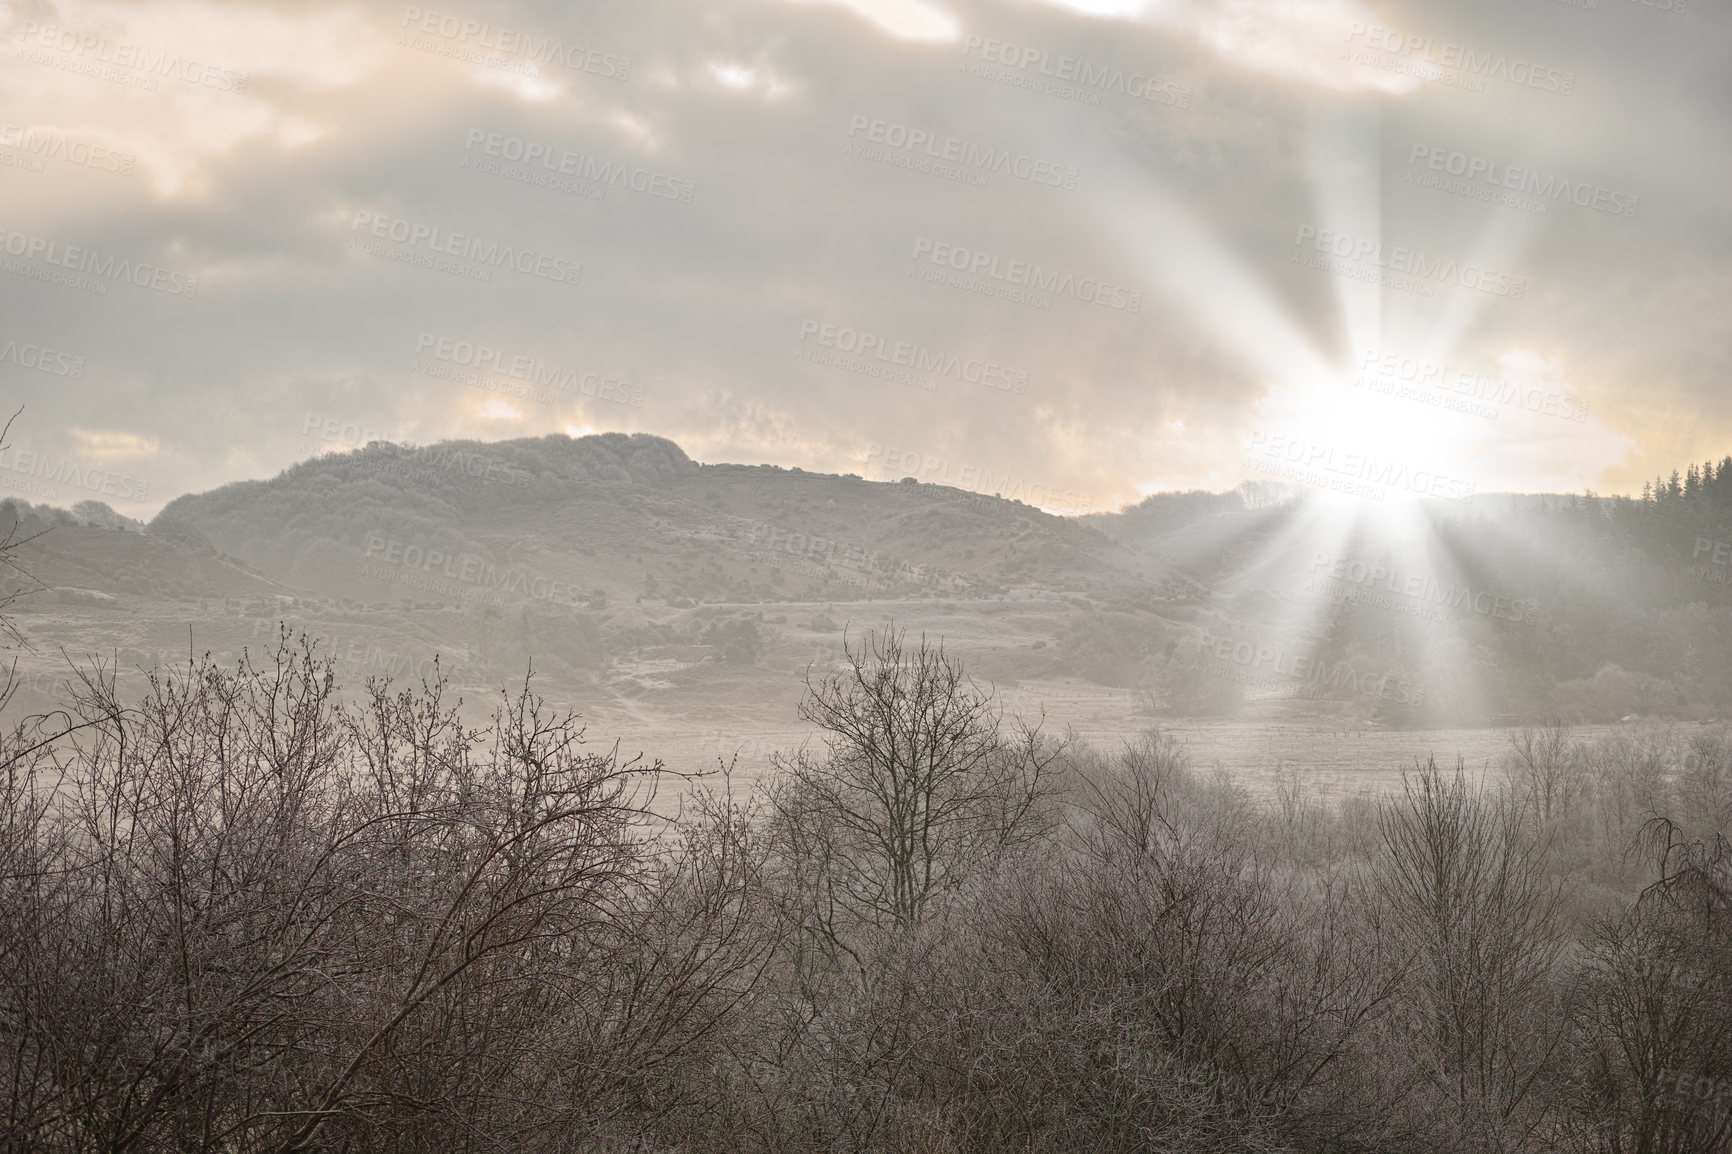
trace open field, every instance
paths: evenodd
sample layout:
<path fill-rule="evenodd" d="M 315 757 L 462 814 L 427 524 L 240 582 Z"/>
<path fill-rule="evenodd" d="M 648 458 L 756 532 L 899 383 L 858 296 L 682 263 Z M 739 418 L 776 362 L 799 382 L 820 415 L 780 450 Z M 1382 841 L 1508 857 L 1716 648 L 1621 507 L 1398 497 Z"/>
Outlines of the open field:
<path fill-rule="evenodd" d="M 681 774 L 714 771 L 720 760 L 735 760 L 736 781 L 753 782 L 769 769 L 771 755 L 815 738 L 796 716 L 807 667 L 820 672 L 839 654 L 843 627 L 855 635 L 890 618 L 943 640 L 996 694 L 1006 713 L 1044 719 L 1049 733 L 1071 732 L 1104 749 L 1155 726 L 1182 738 L 1197 768 L 1217 767 L 1258 795 L 1270 791 L 1278 769 L 1296 772 L 1325 797 L 1398 788 L 1402 772 L 1431 755 L 1447 766 L 1460 756 L 1473 772 L 1495 763 L 1520 727 L 1396 728 L 1331 717 L 1323 711 L 1336 705 L 1266 699 L 1247 702 L 1247 716 L 1229 720 L 1159 715 L 1136 692 L 1071 677 L 1015 676 L 1038 668 L 1046 650 L 1034 644 L 1063 626 L 1074 607 L 1062 598 L 1033 596 L 981 601 L 787 602 L 765 607 L 764 648 L 750 665 L 727 664 L 711 646 L 686 642 L 614 648 L 598 676 L 580 680 L 544 661 L 532 646 L 488 648 L 471 615 L 448 615 L 465 628 L 440 636 L 435 622 L 419 621 L 401 610 L 358 612 L 259 605 L 239 614 L 216 604 L 156 603 L 120 592 L 118 597 L 95 593 L 73 605 L 66 594 L 26 598 L 18 606 L 34 648 L 20 656 L 13 716 L 56 707 L 63 700 L 69 660 L 117 662 L 124 682 L 142 687 L 144 669 L 183 666 L 189 646 L 231 664 L 245 648 L 257 654 L 273 642 L 280 622 L 316 637 L 351 691 L 375 675 L 411 684 L 430 671 L 435 652 L 478 723 L 504 686 L 519 684 L 530 659 L 536 661 L 536 687 L 551 705 L 578 713 L 593 744 L 659 759 Z M 1618 727 L 1577 726 L 1585 739 Z"/>

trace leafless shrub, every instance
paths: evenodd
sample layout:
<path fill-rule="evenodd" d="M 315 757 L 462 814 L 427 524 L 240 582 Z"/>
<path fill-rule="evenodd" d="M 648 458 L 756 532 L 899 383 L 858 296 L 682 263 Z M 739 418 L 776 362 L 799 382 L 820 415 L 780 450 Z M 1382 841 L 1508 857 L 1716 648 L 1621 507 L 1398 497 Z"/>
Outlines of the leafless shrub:
<path fill-rule="evenodd" d="M 1511 749 L 1500 762 L 1509 798 L 1530 816 L 1536 832 L 1558 819 L 1572 814 L 1584 800 L 1587 788 L 1586 752 L 1573 741 L 1568 729 L 1559 723 L 1543 728 L 1525 728 L 1510 737 Z"/>
<path fill-rule="evenodd" d="M 1527 830 L 1519 810 L 1468 786 L 1461 764 L 1448 777 L 1431 761 L 1406 778 L 1403 799 L 1383 811 L 1381 828 L 1384 851 L 1377 877 L 1380 898 L 1411 959 L 1404 976 L 1398 1036 L 1408 1041 L 1411 1069 L 1426 1092 L 1421 1104 L 1431 1125 L 1461 1150 L 1526 1150 L 1546 1124 L 1542 1095 L 1562 1041 L 1554 978 L 1562 943 L 1554 922 L 1559 889 L 1544 871 L 1544 851 Z"/>
<path fill-rule="evenodd" d="M 360 709 L 340 702 L 330 665 L 285 639 L 270 660 L 224 672 L 207 661 L 152 677 L 141 703 L 125 705 L 112 677 L 89 676 L 75 708 L 85 727 L 12 765 L 4 806 L 5 943 L 0 955 L 0 1065 L 7 1096 L 4 1144 L 41 1149 L 282 1150 L 336 1148 L 431 1150 L 467 1145 L 559 1149 L 648 1130 L 686 1100 L 673 1073 L 747 996 L 769 945 L 751 900 L 759 858 L 735 821 L 693 825 L 673 848 L 661 845 L 646 805 L 656 769 L 585 751 L 573 718 L 548 715 L 530 689 L 503 701 L 487 731 L 465 730 L 440 683 L 394 694 L 376 685 Z"/>
<path fill-rule="evenodd" d="M 806 752 L 774 759 L 784 778 L 773 798 L 779 819 L 789 835 L 790 861 L 816 885 L 815 914 L 834 937 L 839 916 L 861 925 L 911 927 L 928 917 L 938 896 L 959 886 L 973 867 L 1042 832 L 1052 821 L 1047 802 L 1062 744 L 1047 739 L 1037 726 L 1014 721 L 1008 735 L 990 692 L 977 688 L 940 644 L 908 644 L 904 632 L 892 627 L 871 634 L 858 646 L 844 639 L 843 667 L 809 683 L 800 714 L 826 736 L 824 755 Z"/>
<path fill-rule="evenodd" d="M 5 1149 L 786 1152 L 997 1151 L 1576 1151 L 1609 1154 L 1728 1150 L 1732 1088 L 1732 759 L 1722 734 L 1636 731 L 1585 743 L 1559 727 L 1517 735 L 1500 792 L 1422 765 L 1398 798 L 1322 798 L 1286 768 L 1266 806 L 1223 771 L 1197 773 L 1175 736 L 1153 731 L 1106 753 L 1005 718 L 943 648 L 887 628 L 810 684 L 803 712 L 826 743 L 779 760 L 784 773 L 757 794 L 694 788 L 671 819 L 651 812 L 660 768 L 589 750 L 571 716 L 549 714 L 526 682 L 481 729 L 467 727 L 437 677 L 414 691 L 376 685 L 351 704 L 305 642 L 225 671 L 207 660 L 153 676 L 136 704 L 97 666 L 61 715 L 16 725 L 0 743 L 0 1141 Z M 1588 867 L 1606 916 L 1560 918 L 1560 893 Z"/>
<path fill-rule="evenodd" d="M 1576 1148 L 1593 1151 L 1714 1152 L 1732 1149 L 1732 1097 L 1711 1092 L 1732 1075 L 1732 842 L 1717 832 L 1706 840 L 1692 837 L 1674 820 L 1656 816 L 1645 825 L 1640 843 L 1659 874 L 1632 909 L 1595 927 L 1578 978 L 1572 1011 L 1583 1059 L 1572 1089 L 1576 1113 L 1571 1137 Z"/>

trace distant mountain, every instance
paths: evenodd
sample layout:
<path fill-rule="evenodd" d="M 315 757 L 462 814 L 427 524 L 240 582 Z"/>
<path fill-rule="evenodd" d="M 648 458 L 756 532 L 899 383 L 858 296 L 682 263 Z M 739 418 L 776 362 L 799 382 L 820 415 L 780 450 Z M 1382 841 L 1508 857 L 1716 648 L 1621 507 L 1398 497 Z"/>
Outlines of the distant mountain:
<path fill-rule="evenodd" d="M 774 603 L 847 594 L 867 599 L 962 593 L 992 595 L 1017 585 L 1094 590 L 1145 583 L 1159 575 L 1159 564 L 1087 527 L 1016 502 L 916 482 L 884 483 L 763 466 L 698 465 L 670 441 L 647 435 L 604 434 L 576 439 L 560 436 L 495 443 L 452 442 L 417 450 L 377 442 L 360 451 L 311 459 L 266 482 L 245 482 L 177 499 L 159 514 L 152 529 L 184 525 L 258 570 L 313 593 L 371 602 L 451 599 L 494 603 L 518 594 L 592 607 L 621 601 Z"/>
<path fill-rule="evenodd" d="M 611 434 L 411 447 L 383 444 L 305 461 L 268 480 L 237 483 L 172 501 L 145 530 L 93 507 L 77 514 L 5 504 L 29 542 L 9 589 L 43 586 L 14 607 L 38 648 L 20 666 L 35 679 L 59 654 L 107 653 L 127 668 L 185 660 L 189 648 L 233 655 L 271 640 L 280 622 L 322 637 L 349 675 L 429 676 L 433 661 L 471 696 L 521 677 L 532 662 L 543 690 L 594 715 L 720 725 L 789 718 L 807 663 L 831 660 L 843 631 L 896 621 L 945 636 L 977 676 L 1005 685 L 1066 679 L 1118 690 L 1149 716 L 1342 715 L 1404 725 L 1655 715 L 1708 718 L 1732 711 L 1732 513 L 1705 483 L 1639 501 L 1539 494 L 1401 506 L 1331 505 L 1253 486 L 1231 493 L 1160 493 L 1116 513 L 1061 519 L 1021 503 L 913 481 L 878 482 L 776 467 L 697 463 L 665 438 Z"/>
<path fill-rule="evenodd" d="M 26 599 L 26 605 L 92 603 L 87 594 L 100 592 L 103 604 L 121 594 L 171 602 L 195 602 L 227 598 L 266 597 L 289 594 L 293 591 L 230 557 L 222 556 L 191 526 L 167 526 L 146 532 L 144 524 L 118 515 L 101 503 L 85 502 L 73 512 L 6 501 L 0 503 L 0 540 L 10 536 L 25 542 L 22 568 L 6 577 L 5 589 Z"/>
<path fill-rule="evenodd" d="M 789 717 L 806 663 L 836 651 L 842 632 L 896 620 L 931 627 L 968 651 L 973 672 L 1006 683 L 1028 676 L 1087 674 L 1099 657 L 1055 643 L 1063 624 L 1096 598 L 1135 602 L 1164 580 L 1160 561 L 1080 524 L 1017 502 L 912 482 L 879 483 L 768 466 L 700 465 L 661 437 L 608 435 L 411 447 L 382 444 L 302 462 L 270 480 L 239 483 L 175 500 L 140 534 L 100 530 L 66 514 L 26 550 L 26 564 L 57 590 L 23 598 L 19 612 L 39 645 L 24 662 L 37 689 L 57 683 L 58 650 L 117 655 L 123 668 L 184 661 L 189 645 L 228 656 L 270 642 L 280 621 L 323 638 L 350 677 L 428 675 L 436 652 L 443 670 L 472 695 L 521 676 L 532 662 L 543 691 L 592 713 L 761 711 Z M 63 612 L 65 598 L 83 599 L 79 613 Z M 983 623 L 980 603 L 1004 606 Z"/>

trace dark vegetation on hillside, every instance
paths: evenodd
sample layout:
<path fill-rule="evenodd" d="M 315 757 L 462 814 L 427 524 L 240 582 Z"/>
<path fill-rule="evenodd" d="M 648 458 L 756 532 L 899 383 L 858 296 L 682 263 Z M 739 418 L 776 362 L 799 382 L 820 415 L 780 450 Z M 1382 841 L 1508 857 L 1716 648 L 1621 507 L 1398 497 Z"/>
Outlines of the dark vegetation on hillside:
<path fill-rule="evenodd" d="M 502 696 L 489 726 L 466 728 L 439 684 L 346 696 L 315 652 L 285 635 L 271 654 L 230 669 L 196 661 L 152 678 L 140 700 L 94 669 L 57 714 L 17 721 L 0 748 L 0 1147 L 38 1150 L 981 1151 L 1715 1152 L 1732 1146 L 1732 733 L 1637 727 L 1588 743 L 1559 728 L 1524 732 L 1483 787 L 1432 763 L 1413 767 L 1404 795 L 1326 803 L 1291 776 L 1260 802 L 1224 776 L 1193 771 L 1180 744 L 1156 731 L 1119 749 L 1095 750 L 1003 712 L 942 647 L 889 629 L 849 643 L 846 662 L 809 680 L 802 711 L 814 738 L 755 793 L 697 782 L 674 816 L 651 801 L 662 767 L 625 760 L 523 690 Z"/>
<path fill-rule="evenodd" d="M 647 435 L 603 434 L 574 439 L 561 435 L 499 443 L 455 442 L 413 449 L 383 443 L 305 461 L 269 481 L 239 483 L 171 501 L 152 525 L 192 527 L 219 549 L 289 584 L 320 594 L 380 599 L 391 591 L 361 574 L 375 536 L 456 558 L 473 555 L 501 572 L 511 566 L 559 568 L 586 596 L 597 591 L 609 599 L 777 601 L 804 598 L 823 588 L 871 598 L 1002 592 L 1009 584 L 1043 581 L 1085 588 L 1142 580 L 1148 563 L 1080 525 L 1022 504 L 919 483 L 883 484 L 768 466 L 698 465 L 670 441 Z"/>
<path fill-rule="evenodd" d="M 26 610 L 89 608 L 141 634 L 116 641 L 127 669 L 187 649 L 187 615 L 198 606 L 196 642 L 233 654 L 268 637 L 284 615 L 339 644 L 350 669 L 403 675 L 438 650 L 463 687 L 494 685 L 530 660 L 564 699 L 593 689 L 622 697 L 703 683 L 711 693 L 758 692 L 836 643 L 803 623 L 898 613 L 971 635 L 973 666 L 1000 683 L 1070 677 L 1129 691 L 1150 718 L 1270 717 L 1272 709 L 1339 716 L 1393 727 L 1615 721 L 1626 716 L 1707 720 L 1732 714 L 1732 604 L 1732 465 L 1699 466 L 1637 498 L 1482 496 L 1469 505 L 1423 505 L 1423 546 L 1397 546 L 1367 530 L 1318 529 L 1316 507 L 1265 484 L 1226 494 L 1159 494 L 1119 513 L 1065 520 L 1016 503 L 921 483 L 878 483 L 766 466 L 700 465 L 660 437 L 613 435 L 410 447 L 383 444 L 306 461 L 277 477 L 177 499 L 142 533 L 93 508 L 80 515 L 7 504 L 34 536 L 28 569 L 48 591 L 24 601 Z M 1219 660 L 1236 645 L 1353 674 L 1312 684 Z M 1415 598 L 1329 576 L 1342 559 L 1421 580 L 1427 592 Z M 1368 681 L 1414 687 L 1400 695 L 1364 691 Z"/>
<path fill-rule="evenodd" d="M 1337 543 L 1307 527 L 1314 507 L 1263 484 L 1228 493 L 1161 493 L 1119 513 L 1063 520 L 1019 504 L 920 483 L 885 484 L 770 467 L 702 466 L 659 437 L 611 435 L 407 449 L 383 444 L 302 463 L 274 480 L 236 485 L 171 503 L 152 529 L 184 528 L 289 587 L 365 603 L 423 596 L 380 580 L 383 543 L 399 541 L 408 557 L 476 557 L 502 582 L 544 574 L 560 579 L 606 653 L 691 642 L 725 625 L 712 610 L 675 636 L 637 607 L 731 607 L 737 619 L 790 600 L 991 599 L 1051 592 L 1069 601 L 1048 645 L 993 664 L 995 677 L 1072 676 L 1137 692 L 1156 716 L 1234 715 L 1252 695 L 1230 678 L 1199 672 L 1199 638 L 1226 637 L 1424 684 L 1415 702 L 1370 701 L 1354 687 L 1325 687 L 1319 708 L 1356 711 L 1395 726 L 1551 719 L 1610 721 L 1629 714 L 1709 719 L 1732 711 L 1732 667 L 1717 659 L 1732 639 L 1727 591 L 1732 565 L 1715 544 L 1732 538 L 1732 465 L 1695 467 L 1642 498 L 1486 497 L 1466 505 L 1427 506 L 1426 556 L 1405 555 L 1368 536 Z M 1337 585 L 1319 601 L 1311 591 L 1323 550 L 1431 579 L 1434 596 L 1371 606 L 1356 596 L 1376 591 Z M 446 600 L 489 596 L 449 579 Z"/>
<path fill-rule="evenodd" d="M 1425 549 L 1402 551 L 1364 533 L 1318 544 L 1296 531 L 1312 513 L 1304 500 L 1275 501 L 1265 485 L 1254 492 L 1156 494 L 1120 513 L 1084 519 L 1123 544 L 1157 552 L 1191 583 L 1173 588 L 1172 599 L 1197 609 L 1212 633 L 1274 644 L 1285 642 L 1362 668 L 1400 672 L 1424 682 L 1427 704 L 1415 710 L 1380 707 L 1391 724 L 1508 722 L 1556 718 L 1603 723 L 1629 714 L 1707 719 L 1732 713 L 1732 563 L 1732 457 L 1647 486 L 1642 498 L 1555 495 L 1482 497 L 1467 505 L 1426 505 Z M 1197 664 L 1174 635 L 1119 619 L 1091 632 L 1089 647 L 1119 669 L 1117 683 L 1141 686 L 1155 705 L 1179 715 L 1231 713 L 1246 696 L 1229 684 L 1198 685 Z M 1389 596 L 1390 585 L 1327 583 L 1331 562 L 1344 559 L 1434 581 L 1431 598 Z M 1321 580 L 1331 592 L 1302 640 L 1271 633 L 1265 622 L 1292 617 L 1294 598 Z M 1501 599 L 1521 609 L 1502 616 L 1470 610 Z M 1453 612 L 1446 595 L 1467 594 Z M 1419 615 L 1436 610 L 1447 627 Z"/>

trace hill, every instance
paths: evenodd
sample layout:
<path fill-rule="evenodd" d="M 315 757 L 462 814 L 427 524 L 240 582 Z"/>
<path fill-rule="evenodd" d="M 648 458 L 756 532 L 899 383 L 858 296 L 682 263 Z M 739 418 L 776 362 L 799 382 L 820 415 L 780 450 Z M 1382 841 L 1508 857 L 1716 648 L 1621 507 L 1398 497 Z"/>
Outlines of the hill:
<path fill-rule="evenodd" d="M 621 725 L 762 730 L 788 726 L 804 668 L 834 656 L 843 630 L 895 620 L 944 635 L 976 675 L 1005 687 L 1107 702 L 1125 716 L 1314 717 L 1401 726 L 1654 716 L 1718 717 L 1732 701 L 1732 673 L 1722 656 L 1732 638 L 1732 528 L 1707 485 L 1638 501 L 1545 495 L 1381 508 L 1331 505 L 1257 487 L 1230 493 L 1159 494 L 1117 513 L 1061 519 L 1021 503 L 913 481 L 880 482 L 766 466 L 699 463 L 661 437 L 608 434 L 408 447 L 385 444 L 304 461 L 277 476 L 177 498 L 145 529 L 94 509 L 76 515 L 9 505 L 25 536 L 17 611 L 37 647 L 22 660 L 26 697 L 48 689 L 61 655 L 105 654 L 127 669 L 184 660 L 189 647 L 233 655 L 271 640 L 281 623 L 320 636 L 350 677 L 417 678 L 439 667 L 473 697 L 534 670 L 550 697 Z"/>

